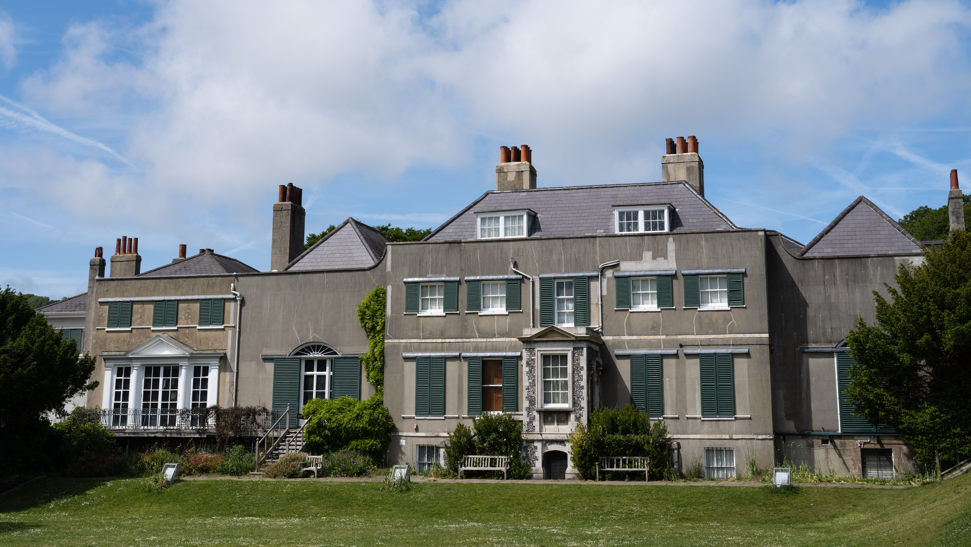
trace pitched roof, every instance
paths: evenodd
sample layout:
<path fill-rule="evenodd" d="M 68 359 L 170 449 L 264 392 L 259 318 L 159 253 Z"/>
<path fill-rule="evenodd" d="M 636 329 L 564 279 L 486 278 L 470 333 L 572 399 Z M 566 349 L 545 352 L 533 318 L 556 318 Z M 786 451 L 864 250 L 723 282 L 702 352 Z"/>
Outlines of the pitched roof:
<path fill-rule="evenodd" d="M 73 313 L 84 314 L 86 310 L 87 292 L 82 294 L 62 300 L 48 304 L 37 309 L 38 312 L 46 314 L 51 313 Z"/>
<path fill-rule="evenodd" d="M 920 242 L 916 239 L 872 202 L 863 196 L 859 196 L 802 250 L 801 256 L 809 258 L 816 257 L 889 255 L 909 255 L 921 253 Z"/>
<path fill-rule="evenodd" d="M 364 268 L 371 268 L 382 259 L 388 242 L 384 235 L 373 228 L 350 217 L 342 223 L 290 263 L 284 271 L 333 270 Z"/>
<path fill-rule="evenodd" d="M 166 265 L 141 273 L 139 277 L 177 276 L 210 275 L 257 272 L 257 270 L 233 258 L 208 252 L 204 252 L 188 258 L 182 261 Z"/>
<path fill-rule="evenodd" d="M 432 241 L 476 239 L 476 213 L 501 211 L 530 210 L 536 213 L 530 233 L 531 238 L 565 237 L 601 233 L 614 234 L 614 206 L 658 205 L 669 204 L 675 207 L 670 226 L 673 232 L 737 229 L 736 225 L 683 181 L 670 182 L 544 188 L 510 191 L 489 191 L 431 233 L 425 240 Z"/>

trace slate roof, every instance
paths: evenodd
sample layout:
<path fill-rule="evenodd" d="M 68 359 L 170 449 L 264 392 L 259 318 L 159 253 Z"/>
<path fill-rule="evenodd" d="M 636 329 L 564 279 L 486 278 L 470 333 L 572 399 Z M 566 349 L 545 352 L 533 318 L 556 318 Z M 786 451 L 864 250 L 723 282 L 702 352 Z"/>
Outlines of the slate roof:
<path fill-rule="evenodd" d="M 919 254 L 921 250 L 920 242 L 916 239 L 877 206 L 862 195 L 852 203 L 803 249 L 801 256 L 808 258 L 819 257 L 891 255 L 897 256 Z"/>
<path fill-rule="evenodd" d="M 614 206 L 658 205 L 671 204 L 675 210 L 671 220 L 671 232 L 737 229 L 736 225 L 683 181 L 669 182 L 546 188 L 510 191 L 489 191 L 426 237 L 425 242 L 476 239 L 476 212 L 508 211 L 529 209 L 536 213 L 529 238 L 544 238 L 565 237 L 601 233 L 614 234 Z"/>
<path fill-rule="evenodd" d="M 84 314 L 86 310 L 87 292 L 82 294 L 62 300 L 48 304 L 37 309 L 38 312 L 46 314 L 49 313 L 73 313 Z"/>
<path fill-rule="evenodd" d="M 180 262 L 169 264 L 141 273 L 139 277 L 177 276 L 208 275 L 257 272 L 257 270 L 233 258 L 213 253 L 204 252 L 188 258 Z"/>
<path fill-rule="evenodd" d="M 373 228 L 352 218 L 349 218 L 291 262 L 284 271 L 337 270 L 365 268 L 371 268 L 382 259 L 388 242 L 384 235 Z"/>

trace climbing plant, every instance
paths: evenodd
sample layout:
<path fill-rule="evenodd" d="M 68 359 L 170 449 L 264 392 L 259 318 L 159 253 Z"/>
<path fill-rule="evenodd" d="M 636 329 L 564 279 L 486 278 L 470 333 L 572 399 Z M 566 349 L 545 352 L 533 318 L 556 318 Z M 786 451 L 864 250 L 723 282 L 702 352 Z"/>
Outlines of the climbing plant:
<path fill-rule="evenodd" d="M 358 316 L 361 327 L 365 330 L 369 339 L 368 351 L 363 358 L 367 380 L 375 387 L 376 395 L 383 397 L 384 371 L 384 350 L 386 303 L 386 289 L 382 287 L 377 287 L 366 296 L 358 307 Z"/>

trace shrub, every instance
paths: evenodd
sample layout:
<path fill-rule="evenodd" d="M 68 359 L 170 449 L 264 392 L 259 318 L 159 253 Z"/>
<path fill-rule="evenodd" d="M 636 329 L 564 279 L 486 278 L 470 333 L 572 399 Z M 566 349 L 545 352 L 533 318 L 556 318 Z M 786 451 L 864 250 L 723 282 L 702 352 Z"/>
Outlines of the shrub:
<path fill-rule="evenodd" d="M 329 454 L 323 456 L 322 463 L 318 476 L 339 477 L 370 477 L 375 467 L 372 460 L 365 454 L 357 451 L 343 451 Z"/>
<path fill-rule="evenodd" d="M 129 469 L 128 460 L 123 456 L 119 454 L 102 454 L 90 452 L 86 452 L 74 460 L 65 471 L 67 475 L 73 477 L 94 477 L 117 476 L 127 475 Z"/>
<path fill-rule="evenodd" d="M 209 407 L 208 411 L 214 413 L 215 420 L 217 451 L 225 451 L 232 441 L 238 439 L 245 434 L 251 434 L 261 429 L 271 416 L 270 411 L 265 407 L 233 407 L 227 408 Z"/>
<path fill-rule="evenodd" d="M 307 421 L 305 428 L 305 440 L 309 451 L 313 453 L 328 453 L 344 451 L 352 451 L 364 453 L 373 461 L 383 461 L 389 438 L 389 433 L 395 425 L 381 398 L 376 397 L 363 401 L 357 401 L 348 397 L 342 397 L 336 400 L 315 399 L 307 403 L 302 410 L 302 415 Z"/>
<path fill-rule="evenodd" d="M 249 474 L 255 470 L 254 456 L 246 450 L 244 446 L 240 445 L 235 445 L 226 453 L 222 460 L 217 465 L 216 471 L 219 473 L 232 476 L 239 476 Z"/>
<path fill-rule="evenodd" d="M 382 489 L 393 493 L 398 492 L 404 492 L 411 489 L 411 485 L 410 481 L 401 476 L 397 477 L 394 476 L 394 470 L 393 468 L 388 471 L 382 486 Z"/>
<path fill-rule="evenodd" d="M 64 421 L 53 425 L 54 430 L 60 441 L 59 457 L 62 464 L 69 466 L 87 453 L 96 454 L 115 455 L 121 453 L 121 449 L 117 442 L 115 435 L 100 422 L 100 412 L 95 412 L 79 407 L 74 410 Z"/>
<path fill-rule="evenodd" d="M 300 452 L 283 455 L 277 462 L 271 463 L 264 467 L 264 476 L 271 478 L 299 478 L 303 472 L 302 465 L 306 460 L 307 454 Z"/>
<path fill-rule="evenodd" d="M 449 436 L 449 440 L 445 447 L 447 468 L 452 472 L 457 473 L 463 457 L 466 455 L 472 455 L 476 454 L 476 449 L 473 430 L 460 422 Z"/>
<path fill-rule="evenodd" d="M 472 430 L 460 423 L 449 436 L 449 441 L 446 447 L 446 457 L 449 470 L 456 472 L 464 455 L 481 455 L 508 456 L 510 461 L 509 477 L 515 479 L 529 478 L 530 470 L 522 461 L 523 440 L 522 435 L 522 423 L 508 414 L 487 414 L 473 420 Z M 500 477 L 502 472 L 483 472 L 489 476 Z"/>
<path fill-rule="evenodd" d="M 188 476 L 215 473 L 223 459 L 223 457 L 217 454 L 199 452 L 201 453 L 190 453 L 184 456 L 181 461 L 180 470 L 181 474 Z"/>
<path fill-rule="evenodd" d="M 156 447 L 148 451 L 143 456 L 143 460 L 145 469 L 148 473 L 155 474 L 161 473 L 163 468 L 166 463 L 181 463 L 182 458 L 163 448 Z"/>
<path fill-rule="evenodd" d="M 592 480 L 596 477 L 596 464 L 600 457 L 621 456 L 650 458 L 650 475 L 656 479 L 669 476 L 671 467 L 667 429 L 663 422 L 659 420 L 652 423 L 648 414 L 638 411 L 633 405 L 629 404 L 622 409 L 605 407 L 591 413 L 589 424 L 585 426 L 581 424 L 569 437 L 573 464 L 583 479 Z M 627 478 L 628 473 L 610 473 L 607 478 Z"/>

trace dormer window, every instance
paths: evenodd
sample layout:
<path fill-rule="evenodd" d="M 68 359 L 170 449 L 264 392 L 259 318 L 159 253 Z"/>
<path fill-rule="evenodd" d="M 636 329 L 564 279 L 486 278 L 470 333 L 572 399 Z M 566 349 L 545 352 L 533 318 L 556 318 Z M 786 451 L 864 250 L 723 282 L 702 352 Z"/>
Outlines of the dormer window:
<path fill-rule="evenodd" d="M 477 239 L 485 239 L 527 237 L 529 225 L 529 211 L 508 211 L 501 212 L 477 213 Z"/>
<path fill-rule="evenodd" d="M 615 233 L 647 233 L 654 232 L 661 233 L 670 231 L 670 205 L 653 205 L 651 206 L 629 206 L 615 208 Z"/>

